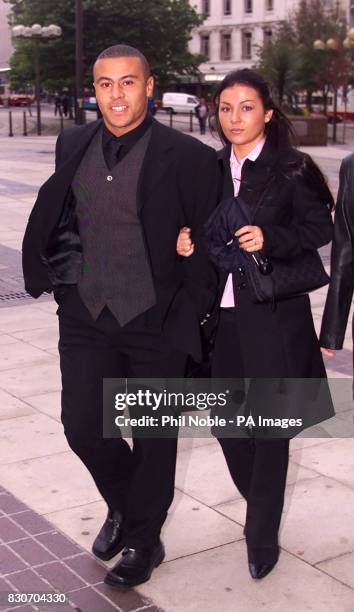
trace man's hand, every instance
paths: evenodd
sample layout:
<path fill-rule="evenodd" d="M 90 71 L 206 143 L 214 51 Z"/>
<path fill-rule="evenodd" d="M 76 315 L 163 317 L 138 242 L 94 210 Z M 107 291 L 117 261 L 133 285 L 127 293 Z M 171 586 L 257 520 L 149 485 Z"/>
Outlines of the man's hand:
<path fill-rule="evenodd" d="M 191 233 L 191 229 L 187 227 L 182 227 L 180 230 L 177 241 L 176 249 L 178 254 L 182 256 L 187 257 L 191 256 L 194 252 L 195 245 L 192 242 Z"/>
<path fill-rule="evenodd" d="M 325 355 L 327 357 L 334 357 L 336 353 L 335 352 L 335 351 L 322 347 L 320 349 L 323 355 Z"/>
<path fill-rule="evenodd" d="M 256 226 L 249 225 L 241 228 L 234 234 L 238 238 L 239 246 L 240 248 L 248 252 L 254 252 L 262 250 L 264 244 L 264 240 L 263 233 L 260 227 Z"/>

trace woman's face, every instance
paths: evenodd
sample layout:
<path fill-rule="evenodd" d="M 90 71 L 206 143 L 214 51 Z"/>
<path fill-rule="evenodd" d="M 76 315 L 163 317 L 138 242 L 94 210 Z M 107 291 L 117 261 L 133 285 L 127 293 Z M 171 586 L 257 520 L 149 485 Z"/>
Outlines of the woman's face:
<path fill-rule="evenodd" d="M 242 151 L 250 152 L 263 137 L 266 123 L 270 121 L 273 111 L 265 111 L 262 101 L 258 93 L 254 88 L 241 84 L 235 84 L 234 86 L 224 89 L 220 96 L 219 111 L 219 119 L 224 134 L 229 141 L 233 144 L 235 149 Z"/>

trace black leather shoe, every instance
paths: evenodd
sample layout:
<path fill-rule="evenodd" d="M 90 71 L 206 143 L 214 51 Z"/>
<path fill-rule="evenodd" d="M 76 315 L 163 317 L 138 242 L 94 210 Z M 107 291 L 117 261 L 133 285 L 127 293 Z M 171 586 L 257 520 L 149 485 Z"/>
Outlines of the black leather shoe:
<path fill-rule="evenodd" d="M 123 549 L 124 545 L 122 537 L 122 514 L 118 511 L 108 511 L 108 515 L 97 536 L 93 543 L 92 550 L 95 556 L 96 556 L 103 560 L 109 560 L 119 553 Z"/>
<path fill-rule="evenodd" d="M 267 564 L 263 564 L 249 563 L 249 570 L 252 577 L 252 578 L 256 579 L 260 579 L 264 577 L 270 573 L 274 567 L 275 567 L 276 563 Z"/>
<path fill-rule="evenodd" d="M 104 580 L 105 583 L 113 587 L 120 588 L 128 588 L 136 586 L 149 580 L 155 567 L 161 564 L 165 555 L 164 545 L 160 541 L 154 548 L 133 548 L 125 547 L 123 551 L 121 560 L 108 572 Z"/>

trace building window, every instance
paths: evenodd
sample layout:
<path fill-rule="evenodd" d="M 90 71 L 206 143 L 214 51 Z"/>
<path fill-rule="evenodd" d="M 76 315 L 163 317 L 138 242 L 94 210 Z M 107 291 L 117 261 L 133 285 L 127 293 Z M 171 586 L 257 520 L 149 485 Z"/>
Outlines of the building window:
<path fill-rule="evenodd" d="M 253 0 L 244 0 L 245 12 L 246 13 L 252 13 L 253 11 Z"/>
<path fill-rule="evenodd" d="M 250 32 L 243 32 L 242 35 L 242 59 L 251 59 L 252 55 L 252 33 Z"/>
<path fill-rule="evenodd" d="M 232 0 L 224 0 L 224 15 L 231 15 L 232 13 Z"/>
<path fill-rule="evenodd" d="M 221 36 L 221 52 L 220 56 L 221 60 L 230 60 L 232 56 L 232 51 L 231 34 L 229 33 L 222 33 Z"/>
<path fill-rule="evenodd" d="M 274 9 L 274 0 L 266 0 L 266 10 L 269 11 L 273 11 Z"/>
<path fill-rule="evenodd" d="M 210 14 L 210 1 L 208 0 L 202 0 L 202 13 L 205 15 L 209 16 Z"/>
<path fill-rule="evenodd" d="M 210 44 L 209 46 L 210 40 L 210 36 L 207 34 L 202 34 L 200 38 L 200 50 L 201 54 L 205 56 L 209 59 L 210 55 L 209 56 L 210 50 Z"/>
<path fill-rule="evenodd" d="M 267 44 L 272 42 L 272 30 L 270 29 L 265 29 L 264 32 L 264 44 Z"/>

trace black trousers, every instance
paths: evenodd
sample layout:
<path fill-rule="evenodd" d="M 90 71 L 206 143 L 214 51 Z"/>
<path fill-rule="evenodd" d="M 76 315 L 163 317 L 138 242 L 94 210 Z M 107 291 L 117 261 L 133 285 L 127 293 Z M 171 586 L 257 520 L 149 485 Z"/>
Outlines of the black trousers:
<path fill-rule="evenodd" d="M 202 134 L 202 135 L 206 133 L 206 130 L 207 116 L 203 117 L 199 117 L 198 115 L 198 119 L 200 128 L 200 134 Z"/>
<path fill-rule="evenodd" d="M 133 448 L 122 438 L 103 438 L 102 378 L 140 377 L 145 378 L 183 377 L 187 357 L 170 347 L 163 338 L 161 331 L 148 329 L 143 315 L 121 328 L 107 307 L 95 322 L 79 297 L 76 287 L 57 297 L 60 336 L 59 346 L 62 381 L 62 422 L 69 445 L 87 467 L 109 508 L 119 510 L 124 514 L 125 545 L 132 547 L 153 545 L 158 538 L 169 507 L 173 499 L 177 444 L 177 438 L 133 438 Z"/>
<path fill-rule="evenodd" d="M 249 561 L 255 563 L 276 563 L 279 554 L 278 541 L 278 533 L 284 501 L 284 497 L 289 457 L 289 440 L 251 437 L 241 438 L 217 438 L 221 446 L 233 481 L 247 503 L 246 524 L 245 529 Z M 235 320 L 237 313 L 235 307 L 232 311 L 221 309 L 212 366 L 212 376 L 219 378 L 239 378 L 252 375 L 246 372 L 242 355 L 242 350 Z M 272 376 L 269 372 L 264 376 Z M 239 386 L 241 381 L 235 385 Z"/>

